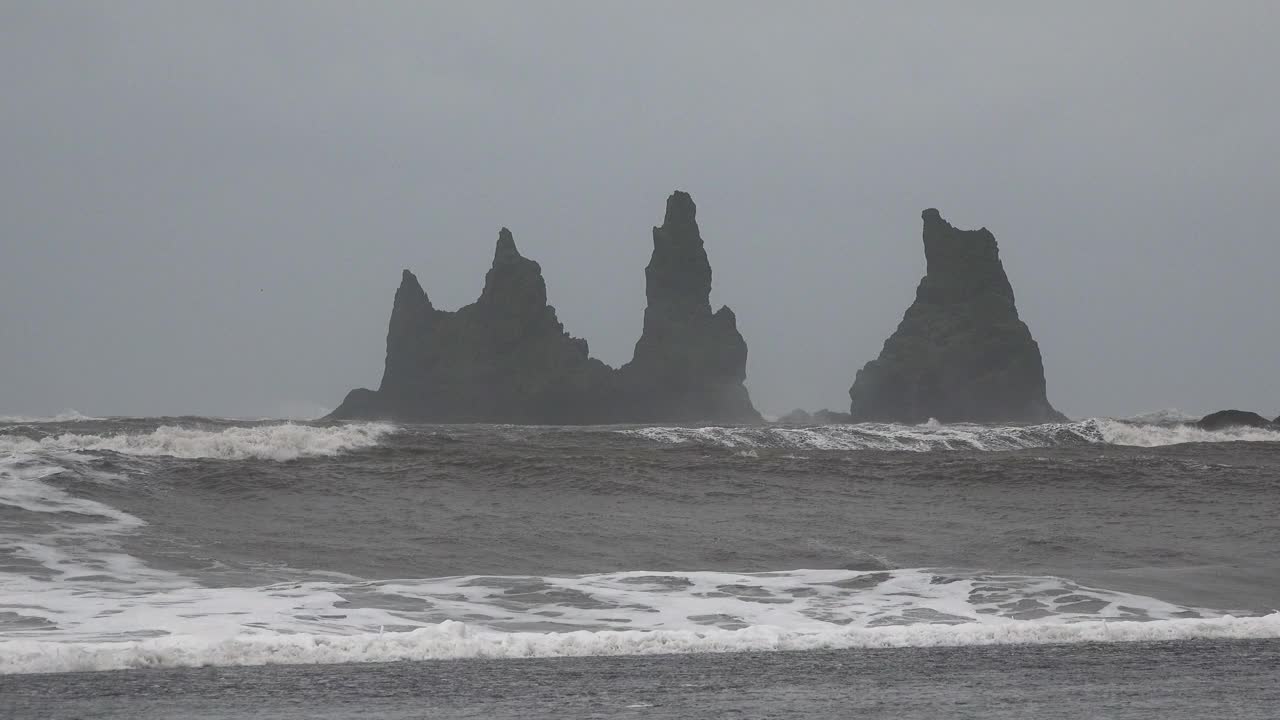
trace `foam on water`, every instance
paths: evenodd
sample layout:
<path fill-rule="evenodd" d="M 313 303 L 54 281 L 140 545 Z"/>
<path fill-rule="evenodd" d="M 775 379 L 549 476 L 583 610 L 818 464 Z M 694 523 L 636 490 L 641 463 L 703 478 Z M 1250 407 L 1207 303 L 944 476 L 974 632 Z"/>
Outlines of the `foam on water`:
<path fill-rule="evenodd" d="M 1146 447 L 1153 447 L 1185 443 L 1240 442 L 1280 442 L 1280 431 L 1256 428 L 1240 427 L 1208 432 L 1193 425 L 1184 424 L 1168 425 L 1150 425 L 1111 421 L 1099 421 L 1102 427 L 1104 440 L 1110 444 Z"/>
<path fill-rule="evenodd" d="M 66 468 L 50 464 L 46 458 L 13 453 L 0 460 L 0 509 L 22 510 L 21 521 L 0 522 L 0 547 L 7 550 L 0 565 L 0 637 L 15 629 L 53 629 L 57 627 L 48 617 L 57 614 L 50 607 L 34 614 L 26 611 L 31 608 L 43 608 L 46 600 L 55 600 L 60 593 L 69 597 L 117 592 L 138 593 L 157 588 L 190 584 L 185 578 L 151 569 L 138 560 L 120 551 L 116 539 L 147 524 L 137 517 L 106 504 L 82 498 L 49 484 L 47 480 L 68 472 Z M 103 473 L 102 480 L 116 477 Z"/>
<path fill-rule="evenodd" d="M 651 427 L 627 429 L 618 432 L 668 444 L 702 444 L 736 449 L 775 448 L 822 450 L 893 450 L 922 452 L 944 450 L 998 451 L 1073 445 L 1104 444 L 1150 447 L 1192 442 L 1266 441 L 1280 443 L 1280 430 L 1240 428 L 1209 432 L 1190 425 L 1159 425 L 1095 418 L 1078 422 L 1020 426 L 990 426 L 970 424 L 940 424 L 934 421 L 918 425 L 905 425 L 874 423 L 804 427 L 753 426 L 741 427 Z"/>
<path fill-rule="evenodd" d="M 701 571 L 633 571 L 571 576 L 481 576 L 380 580 L 289 571 L 295 581 L 252 587 L 205 586 L 191 577 L 158 569 L 125 552 L 122 538 L 148 527 L 142 519 L 99 500 L 76 496 L 80 484 L 129 482 L 95 469 L 91 453 L 110 451 L 132 455 L 190 458 L 287 460 L 375 446 L 393 425 L 361 424 L 327 427 L 280 424 L 210 430 L 165 426 L 150 432 L 0 437 L 0 672 L 52 672 L 157 666 L 242 665 L 484 657 L 517 657 L 944 645 L 1266 637 L 1280 637 L 1280 614 L 1236 619 L 1222 611 L 1176 605 L 1150 597 L 1086 586 L 1065 578 L 929 568 L 863 570 L 803 569 L 756 573 Z M 992 450 L 1072 443 L 1168 444 L 1174 442 L 1273 439 L 1276 434 L 1250 430 L 1205 433 L 1196 429 L 1092 420 L 1086 422 L 1007 428 L 966 425 L 872 425 L 805 428 L 650 428 L 622 431 L 661 441 L 715 443 L 752 458 L 760 448 L 842 449 Z"/>
<path fill-rule="evenodd" d="M 248 427 L 232 427 L 220 430 L 206 430 L 175 426 L 162 426 L 149 433 L 129 433 L 101 435 L 67 433 L 36 439 L 13 435 L 0 435 L 0 453 L 35 453 L 45 451 L 107 451 L 140 456 L 169 456 L 188 459 L 205 458 L 232 460 L 257 459 L 287 461 L 303 457 L 333 455 L 346 451 L 374 446 L 396 427 L 385 423 L 362 423 L 323 427 L 286 423 Z"/>
<path fill-rule="evenodd" d="M 1266 638 L 1280 638 L 1280 613 L 1263 617 L 1171 620 L 1159 622 L 1094 622 L 1071 624 L 1017 623 L 994 625 L 971 624 L 950 626 L 925 625 L 870 628 L 838 628 L 816 633 L 763 625 L 735 630 L 612 631 L 553 633 L 498 633 L 451 621 L 413 631 L 339 636 L 307 634 L 279 635 L 241 635 L 230 638 L 171 637 L 116 643 L 58 643 L 42 641 L 0 641 L 0 673 L 64 672 L 159 667 L 224 665 L 311 664 L 473 658 L 512 658 L 690 653 L 977 645 Z"/>
<path fill-rule="evenodd" d="M 140 519 L 102 503 L 75 497 L 61 490 L 42 483 L 40 479 L 62 473 L 63 469 L 36 464 L 33 460 L 19 456 L 0 461 L 0 506 L 6 506 L 30 512 L 53 514 L 67 514 L 104 520 L 106 527 L 123 529 L 143 525 Z M 31 462 L 25 468 L 21 467 L 25 461 Z"/>
<path fill-rule="evenodd" d="M 0 535 L 11 549 L 8 564 L 0 563 L 0 672 L 66 671 L 153 666 L 683 652 L 1006 642 L 1054 642 L 1181 637 L 1271 636 L 1278 631 L 1275 619 L 1214 619 L 1224 613 L 1181 606 L 1139 595 L 1089 587 L 1062 578 L 923 568 L 882 570 L 804 569 L 761 573 L 636 571 L 570 576 L 467 576 L 401 580 L 317 579 L 255 587 L 208 587 L 179 574 L 158 570 L 123 552 L 115 538 L 145 526 L 140 519 L 99 502 L 77 498 L 48 482 L 67 470 L 40 457 L 16 455 L 0 463 L 0 504 L 25 513 L 21 533 Z"/>
<path fill-rule="evenodd" d="M 888 571 L 800 570 L 763 573 L 681 572 L 628 572 L 567 577 L 475 576 L 413 580 L 284 583 L 256 588 L 204 588 L 168 574 L 147 573 L 142 567 L 113 567 L 104 583 L 102 561 L 94 568 L 79 567 L 73 560 L 47 551 L 36 559 L 60 572 L 55 579 L 31 578 L 10 580 L 0 598 L 0 612 L 7 610 L 22 620 L 4 634 L 10 637 L 34 636 L 83 641 L 167 634 L 228 637 L 248 630 L 356 634 L 388 627 L 399 629 L 428 626 L 449 620 L 473 622 L 495 631 L 741 628 L 759 625 L 818 630 L 839 627 L 872 627 L 921 623 L 959 624 L 1017 621 L 1154 620 L 1215 615 L 1212 611 L 1182 607 L 1147 597 L 1082 586 L 1060 578 L 909 569 Z"/>

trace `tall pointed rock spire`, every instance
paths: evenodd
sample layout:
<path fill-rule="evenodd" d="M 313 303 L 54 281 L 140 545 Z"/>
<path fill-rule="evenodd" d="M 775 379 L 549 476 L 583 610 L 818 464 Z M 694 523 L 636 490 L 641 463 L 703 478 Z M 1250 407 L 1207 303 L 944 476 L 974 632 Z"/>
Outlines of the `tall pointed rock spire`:
<path fill-rule="evenodd" d="M 629 402 L 641 413 L 641 420 L 714 420 L 736 422 L 753 422 L 761 420 L 745 387 L 747 346 L 736 326 L 736 317 L 727 306 L 713 314 L 709 298 L 713 274 L 696 219 L 696 206 L 688 192 L 676 191 L 668 198 L 663 225 L 653 228 L 653 253 L 645 272 L 647 302 L 642 335 L 636 346 L 633 361 L 622 369 L 626 386 L 640 389 Z"/>

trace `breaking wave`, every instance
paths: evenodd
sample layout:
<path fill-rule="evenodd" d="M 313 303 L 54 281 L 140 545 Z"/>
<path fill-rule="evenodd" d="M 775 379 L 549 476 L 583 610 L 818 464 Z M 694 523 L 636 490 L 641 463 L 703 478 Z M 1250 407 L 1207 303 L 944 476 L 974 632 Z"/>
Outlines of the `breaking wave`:
<path fill-rule="evenodd" d="M 1063 578 L 919 569 L 875 570 L 796 570 L 754 573 L 633 571 L 565 577 L 513 576 L 465 576 L 411 580 L 292 582 L 260 587 L 201 587 L 174 575 L 128 566 L 129 584 L 112 581 L 109 592 L 90 591 L 96 580 L 14 579 L 9 595 L 39 600 L 14 607 L 7 640 L 0 641 L 0 673 L 56 672 L 178 666 L 292 664 L 470 658 L 496 658 L 996 644 L 1280 637 L 1280 614 L 1239 618 L 1216 611 L 1191 608 L 1140 595 L 1085 586 Z M 65 558 L 53 558 L 64 571 L 80 565 Z"/>
<path fill-rule="evenodd" d="M 0 673 L 66 672 L 142 668 L 223 665 L 311 664 L 474 658 L 513 658 L 869 648 L 1219 639 L 1280 638 L 1280 613 L 1263 617 L 1167 620 L 1158 622 L 1118 622 L 934 625 L 835 629 L 813 633 L 770 626 L 755 626 L 737 630 L 585 631 L 562 633 L 497 633 L 452 621 L 407 632 L 375 633 L 342 636 L 305 634 L 283 635 L 242 635 L 221 639 L 186 637 L 169 637 L 117 643 L 61 643 L 41 641 L 0 641 Z"/>
<path fill-rule="evenodd" d="M 75 410 L 71 409 L 53 416 L 42 417 L 20 416 L 10 416 L 0 415 L 0 424 L 36 424 L 92 421 L 102 419 L 85 415 Z"/>
<path fill-rule="evenodd" d="M 923 452 L 941 450 L 965 450 L 996 451 L 1094 444 L 1105 444 L 1150 447 L 1195 442 L 1280 441 L 1280 430 L 1237 428 L 1210 432 L 1185 424 L 1167 425 L 1145 424 L 1118 420 L 1095 418 L 1078 422 L 1020 426 L 991 426 L 971 424 L 937 424 L 905 425 L 873 423 L 808 427 L 650 427 L 621 430 L 622 433 L 668 444 L 698 444 L 736 449 L 775 448 L 819 450 L 890 450 Z"/>
<path fill-rule="evenodd" d="M 1194 415 L 1175 408 L 1164 409 L 1144 412 L 1120 419 L 1128 423 L 1141 424 L 1194 424 L 1200 419 L 1201 415 Z"/>
<path fill-rule="evenodd" d="M 395 430 L 395 426 L 383 423 L 369 423 L 322 427 L 286 423 L 251 427 L 232 427 L 216 431 L 173 426 L 162 426 L 149 433 L 126 433 L 106 435 L 64 433 L 36 439 L 15 435 L 0 435 L 0 453 L 34 453 L 50 451 L 106 451 L 139 456 L 168 456 L 187 459 L 205 458 L 229 460 L 257 459 L 286 461 L 304 457 L 333 455 L 346 451 L 374 446 L 384 436 Z"/>
<path fill-rule="evenodd" d="M 1214 431 L 1208 431 L 1189 424 L 1160 425 L 1138 424 L 1114 421 L 1098 421 L 1103 429 L 1103 439 L 1110 444 L 1149 447 L 1188 443 L 1239 442 L 1280 442 L 1280 431 L 1257 428 L 1240 427 Z"/>

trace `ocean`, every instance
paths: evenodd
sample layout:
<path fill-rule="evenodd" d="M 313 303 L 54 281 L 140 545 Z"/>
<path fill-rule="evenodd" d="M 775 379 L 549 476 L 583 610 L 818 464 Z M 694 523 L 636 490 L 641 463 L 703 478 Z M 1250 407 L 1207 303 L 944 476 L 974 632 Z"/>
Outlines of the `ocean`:
<path fill-rule="evenodd" d="M 602 427 L 446 426 L 193 418 L 0 418 L 0 711 L 7 717 L 312 717 L 415 717 L 595 716 L 627 712 L 674 718 L 746 708 L 740 716 L 829 716 L 834 701 L 867 717 L 1020 717 L 1037 701 L 1035 716 L 1182 717 L 1209 717 L 1216 702 L 1235 702 L 1226 717 L 1270 717 L 1280 674 L 1280 433 L 1264 430 L 1199 431 L 1174 412 L 1137 417 L 1015 427 L 940 424 L 724 427 Z M 1017 706 L 986 707 L 999 693 L 973 693 L 974 674 L 1021 688 Z M 1118 697 L 1079 690 L 1125 679 L 1149 704 L 1107 705 Z M 926 690 L 941 703 L 966 702 L 932 714 L 918 702 Z"/>

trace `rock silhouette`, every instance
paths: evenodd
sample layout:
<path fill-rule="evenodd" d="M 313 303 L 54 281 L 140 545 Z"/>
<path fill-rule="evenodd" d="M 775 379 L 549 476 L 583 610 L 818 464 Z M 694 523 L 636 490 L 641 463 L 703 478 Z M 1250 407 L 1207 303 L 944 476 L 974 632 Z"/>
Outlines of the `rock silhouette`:
<path fill-rule="evenodd" d="M 775 422 L 779 424 L 796 425 L 816 425 L 847 424 L 851 422 L 851 417 L 848 413 L 838 412 L 826 408 L 811 413 L 802 409 L 796 409 L 778 418 Z"/>
<path fill-rule="evenodd" d="M 539 264 L 520 255 L 509 229 L 502 229 L 480 299 L 454 312 L 435 310 L 414 274 L 405 269 L 395 299 L 388 331 L 384 377 L 377 392 L 354 390 L 332 416 L 337 417 L 376 417 L 426 422 L 574 423 L 597 409 L 613 372 L 604 364 L 589 357 L 586 340 L 570 337 L 547 302 L 546 287 Z"/>
<path fill-rule="evenodd" d="M 1231 409 L 1212 413 L 1205 416 L 1196 423 L 1198 428 L 1213 431 L 1237 427 L 1262 428 L 1277 428 L 1276 424 L 1257 414 L 1252 412 Z M 1280 422 L 1279 417 L 1276 422 Z"/>
<path fill-rule="evenodd" d="M 645 271 L 647 304 L 642 335 L 636 345 L 633 360 L 619 370 L 629 422 L 717 420 L 728 422 L 759 422 L 761 418 L 752 405 L 745 386 L 747 346 L 736 326 L 736 315 L 726 306 L 713 313 L 709 300 L 713 275 L 696 220 L 696 206 L 688 193 L 677 191 L 668 198 L 663 226 L 653 228 L 653 254 Z"/>
<path fill-rule="evenodd" d="M 886 341 L 878 358 L 867 363 L 857 374 L 850 391 L 852 420 L 918 423 L 934 419 L 944 422 L 1042 422 L 1066 420 L 1047 400 L 1041 353 L 1026 324 L 1018 317 L 1013 291 L 999 258 L 996 240 L 988 230 L 965 231 L 954 228 L 933 208 L 921 213 L 927 270 L 917 289 L 916 297 L 896 330 Z"/>
<path fill-rule="evenodd" d="M 758 422 L 744 384 L 747 347 L 727 306 L 712 314 L 709 302 L 711 270 L 694 216 L 695 206 L 687 193 L 678 192 L 669 197 L 664 225 L 653 229 L 654 253 L 646 272 L 648 304 L 643 331 L 632 361 L 618 371 L 589 356 L 587 341 L 568 335 L 548 300 L 540 264 L 521 255 L 509 230 L 502 228 L 480 299 L 454 312 L 435 309 L 415 276 L 406 269 L 396 294 L 388 329 L 384 374 L 379 390 L 353 389 L 331 419 L 372 418 L 448 423 L 583 424 L 672 421 Z"/>

